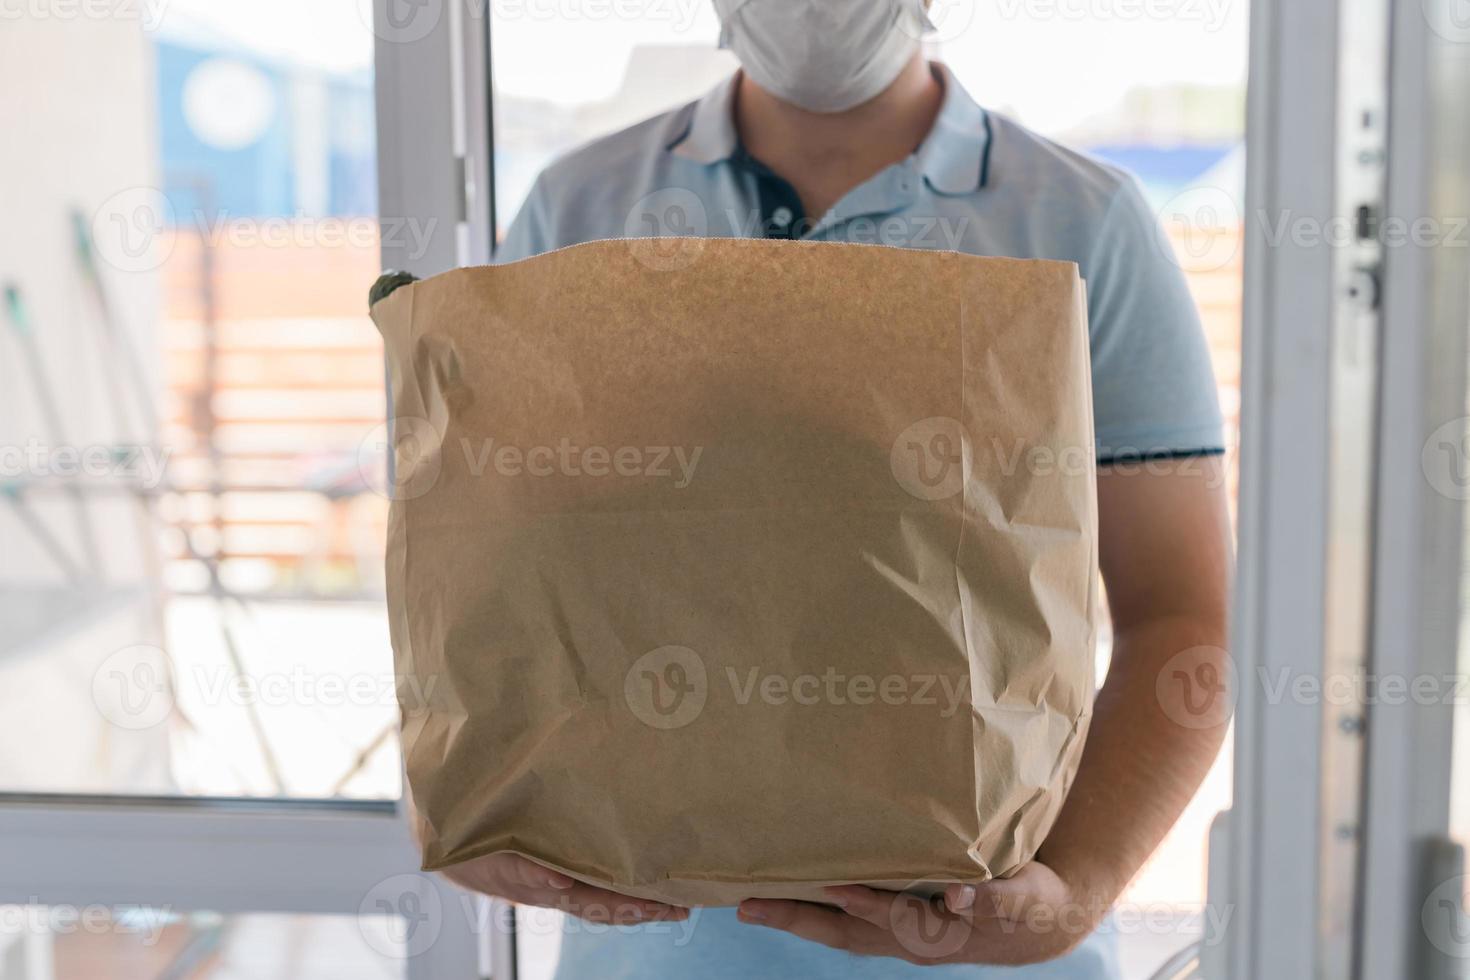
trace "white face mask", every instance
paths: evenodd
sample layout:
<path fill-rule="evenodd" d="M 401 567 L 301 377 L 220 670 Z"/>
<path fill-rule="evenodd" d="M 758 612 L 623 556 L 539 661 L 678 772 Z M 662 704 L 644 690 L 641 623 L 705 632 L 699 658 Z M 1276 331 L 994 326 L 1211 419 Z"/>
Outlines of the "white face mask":
<path fill-rule="evenodd" d="M 713 0 L 722 25 L 721 45 L 731 49 L 752 81 L 776 97 L 813 112 L 829 113 L 844 111 L 876 97 L 894 81 L 917 49 L 922 32 L 930 26 L 921 0 Z"/>

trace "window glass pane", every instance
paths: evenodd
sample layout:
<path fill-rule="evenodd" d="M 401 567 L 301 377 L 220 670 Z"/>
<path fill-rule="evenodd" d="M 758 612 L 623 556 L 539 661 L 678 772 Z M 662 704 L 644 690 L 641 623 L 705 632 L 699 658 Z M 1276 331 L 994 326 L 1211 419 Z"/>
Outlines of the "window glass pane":
<path fill-rule="evenodd" d="M 13 84 L 2 95 L 0 276 L 6 289 L 0 329 L 0 791 L 387 797 L 399 795 L 392 666 L 382 602 L 382 547 L 387 501 L 375 489 L 385 403 L 380 345 L 364 301 L 379 264 L 371 33 L 356 4 L 324 0 L 177 0 L 167 4 L 23 5 L 0 32 L 0 61 Z"/>
<path fill-rule="evenodd" d="M 709 3 L 656 0 L 605 4 L 533 3 L 490 3 L 495 134 L 494 156 L 497 217 L 503 234 L 540 170 L 567 150 L 697 98 L 736 68 L 734 57 L 717 48 L 718 22 Z"/>

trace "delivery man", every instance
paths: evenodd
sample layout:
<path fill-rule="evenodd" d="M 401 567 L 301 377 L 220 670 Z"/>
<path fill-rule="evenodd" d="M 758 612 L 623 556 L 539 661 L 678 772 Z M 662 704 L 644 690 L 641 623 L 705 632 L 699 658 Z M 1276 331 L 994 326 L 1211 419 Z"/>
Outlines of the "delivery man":
<path fill-rule="evenodd" d="M 1180 815 L 1217 755 L 1228 722 L 1230 662 L 1224 651 L 1230 554 L 1221 421 L 1205 339 L 1187 287 L 1134 180 L 1113 168 L 1069 151 L 978 105 L 945 67 L 922 59 L 919 40 L 928 23 L 924 0 L 714 0 L 728 45 L 743 69 L 700 100 L 574 151 L 541 173 L 496 258 L 506 262 L 589 240 L 648 235 L 757 236 L 874 243 L 1077 262 L 1088 287 L 1098 475 L 1100 561 L 1113 628 L 1113 654 L 1079 772 L 1057 823 L 1034 861 L 1010 879 L 973 887 L 952 886 L 931 903 L 857 886 L 829 889 L 830 905 L 754 899 L 732 909 L 677 910 L 592 888 L 514 856 L 498 855 L 457 866 L 448 876 L 468 887 L 523 903 L 569 910 L 558 975 L 567 980 L 965 978 L 1088 978 L 1117 976 L 1108 911 Z M 643 924 L 616 928 L 590 926 L 588 921 Z"/>

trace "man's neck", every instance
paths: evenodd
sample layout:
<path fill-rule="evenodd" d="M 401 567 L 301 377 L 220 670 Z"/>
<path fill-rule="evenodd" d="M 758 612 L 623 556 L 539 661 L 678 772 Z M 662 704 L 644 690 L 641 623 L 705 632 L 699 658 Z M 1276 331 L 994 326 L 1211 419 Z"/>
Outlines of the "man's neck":
<path fill-rule="evenodd" d="M 846 112 L 815 114 L 778 99 L 741 75 L 735 109 L 736 126 L 745 150 L 794 185 L 814 219 L 845 193 L 888 166 L 908 158 L 928 134 L 943 100 L 943 84 L 918 52 L 891 85 L 875 98 Z"/>

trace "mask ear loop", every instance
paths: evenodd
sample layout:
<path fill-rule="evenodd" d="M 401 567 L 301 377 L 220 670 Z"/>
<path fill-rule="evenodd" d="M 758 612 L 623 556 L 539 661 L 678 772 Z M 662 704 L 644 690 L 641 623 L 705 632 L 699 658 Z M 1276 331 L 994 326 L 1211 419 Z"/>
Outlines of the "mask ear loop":
<path fill-rule="evenodd" d="M 913 35 L 917 29 L 917 40 L 922 40 L 924 36 L 938 32 L 938 28 L 929 15 L 930 5 L 923 0 L 898 0 L 893 5 L 895 15 L 893 24 L 901 26 L 905 33 Z M 914 19 L 907 25 L 903 24 L 905 18 L 912 15 Z"/>
<path fill-rule="evenodd" d="M 929 14 L 929 5 L 922 0 L 912 0 L 912 4 L 917 8 L 917 13 L 923 34 L 938 33 L 938 28 L 932 20 Z"/>
<path fill-rule="evenodd" d="M 718 49 L 730 50 L 733 34 L 733 24 L 742 9 L 751 0 L 728 0 L 724 3 L 715 2 L 716 11 L 721 27 L 717 44 Z"/>

